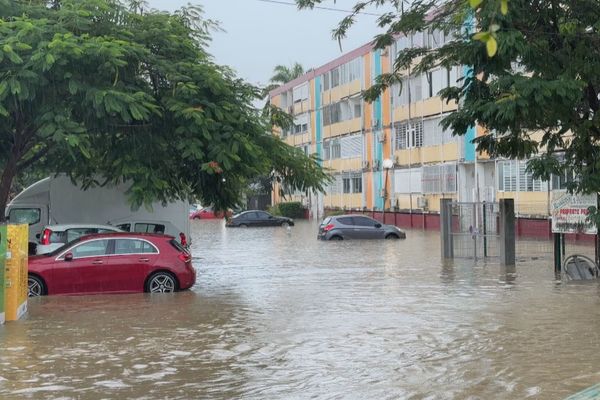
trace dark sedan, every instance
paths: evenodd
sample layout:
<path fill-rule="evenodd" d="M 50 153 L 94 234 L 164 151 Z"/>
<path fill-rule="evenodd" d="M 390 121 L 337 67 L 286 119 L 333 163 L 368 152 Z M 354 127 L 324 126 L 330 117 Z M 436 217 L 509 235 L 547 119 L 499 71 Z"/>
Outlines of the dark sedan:
<path fill-rule="evenodd" d="M 292 219 L 285 217 L 280 217 L 274 216 L 264 211 L 254 210 L 243 212 L 232 217 L 225 225 L 229 227 L 257 227 L 280 226 L 286 227 L 295 225 Z"/>

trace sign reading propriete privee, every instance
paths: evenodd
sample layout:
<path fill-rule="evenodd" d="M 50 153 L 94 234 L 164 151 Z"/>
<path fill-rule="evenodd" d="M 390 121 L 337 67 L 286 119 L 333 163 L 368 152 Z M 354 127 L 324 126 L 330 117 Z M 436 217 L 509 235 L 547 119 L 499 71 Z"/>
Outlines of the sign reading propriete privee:
<path fill-rule="evenodd" d="M 552 216 L 552 233 L 570 233 L 593 234 L 597 234 L 597 227 L 588 220 L 589 208 L 597 205 L 596 194 L 586 195 L 580 195 L 570 194 L 566 192 L 553 192 L 551 212 Z"/>

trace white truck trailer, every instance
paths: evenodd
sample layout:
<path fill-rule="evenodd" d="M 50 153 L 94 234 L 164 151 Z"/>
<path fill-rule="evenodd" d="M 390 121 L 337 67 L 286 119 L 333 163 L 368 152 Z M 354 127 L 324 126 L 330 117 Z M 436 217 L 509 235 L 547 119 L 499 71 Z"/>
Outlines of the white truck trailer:
<path fill-rule="evenodd" d="M 175 201 L 164 206 L 159 202 L 153 203 L 150 211 L 143 206 L 134 211 L 128 201 L 126 192 L 129 186 L 124 184 L 116 186 L 94 187 L 85 190 L 74 184 L 66 174 L 42 179 L 22 191 L 7 206 L 6 215 L 10 223 L 29 223 L 29 235 L 30 249 L 35 247 L 40 233 L 46 225 L 78 223 L 107 224 L 117 226 L 126 231 L 138 232 L 161 233 L 171 235 L 181 241 L 181 233 L 189 244 L 190 233 L 189 212 L 190 204 L 186 201 Z"/>

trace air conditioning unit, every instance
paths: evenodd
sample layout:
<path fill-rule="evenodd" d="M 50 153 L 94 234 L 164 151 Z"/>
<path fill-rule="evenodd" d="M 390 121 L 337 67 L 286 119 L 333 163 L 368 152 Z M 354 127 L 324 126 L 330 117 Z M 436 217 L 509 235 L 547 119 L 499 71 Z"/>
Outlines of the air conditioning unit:
<path fill-rule="evenodd" d="M 372 167 L 373 171 L 378 171 L 380 168 L 380 162 L 379 160 L 375 160 L 373 161 L 373 165 Z"/>
<path fill-rule="evenodd" d="M 362 160 L 362 168 L 363 170 L 367 170 L 369 167 L 369 162 L 368 160 L 364 160 L 363 162 Z"/>
<path fill-rule="evenodd" d="M 372 127 L 375 128 L 379 127 L 380 125 L 380 120 L 378 119 L 373 119 L 372 123 Z"/>
<path fill-rule="evenodd" d="M 380 193 L 380 197 L 385 198 L 386 198 L 386 191 L 385 189 L 381 189 Z"/>
<path fill-rule="evenodd" d="M 428 205 L 428 200 L 426 197 L 420 196 L 418 197 L 417 198 L 417 207 L 423 209 L 427 209 Z"/>
<path fill-rule="evenodd" d="M 394 158 L 395 165 L 397 166 L 401 165 L 400 156 L 398 155 L 397 154 Z"/>
<path fill-rule="evenodd" d="M 384 143 L 386 138 L 385 134 L 382 130 L 381 132 L 378 132 L 377 136 L 377 140 L 380 142 Z"/>

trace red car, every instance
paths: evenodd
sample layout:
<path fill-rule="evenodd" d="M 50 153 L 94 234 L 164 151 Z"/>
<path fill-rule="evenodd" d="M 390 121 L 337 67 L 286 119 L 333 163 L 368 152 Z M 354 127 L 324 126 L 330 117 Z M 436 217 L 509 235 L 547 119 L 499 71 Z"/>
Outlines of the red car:
<path fill-rule="evenodd" d="M 30 297 L 45 295 L 142 292 L 161 293 L 188 289 L 195 283 L 196 274 L 191 262 L 191 255 L 171 235 L 145 234 L 123 232 L 83 236 L 46 255 L 30 257 L 28 283 Z"/>
<path fill-rule="evenodd" d="M 212 219 L 223 218 L 225 214 L 222 211 L 214 211 L 212 207 L 207 207 L 195 210 L 192 210 L 189 215 L 189 218 L 194 220 L 203 219 Z M 232 214 L 229 210 L 226 214 L 229 218 Z"/>

